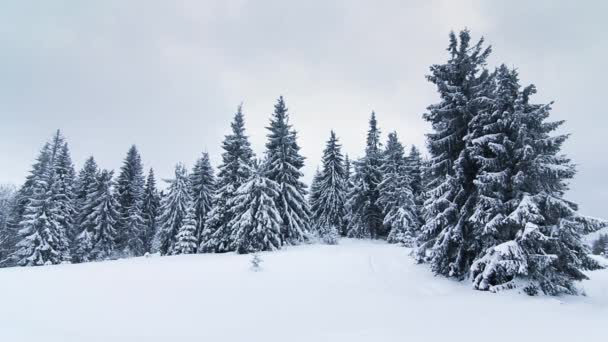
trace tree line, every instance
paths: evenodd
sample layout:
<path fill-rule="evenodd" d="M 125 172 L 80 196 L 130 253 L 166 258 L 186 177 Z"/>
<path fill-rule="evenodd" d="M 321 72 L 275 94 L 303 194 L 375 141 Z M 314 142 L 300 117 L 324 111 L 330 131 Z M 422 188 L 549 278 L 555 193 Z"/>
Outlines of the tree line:
<path fill-rule="evenodd" d="M 246 134 L 243 108 L 239 106 L 231 124 L 231 131 L 222 142 L 222 158 L 216 172 L 204 152 L 190 171 L 179 163 L 165 191 L 158 190 L 153 169 L 146 174 L 137 147 L 131 146 L 117 175 L 99 167 L 92 156 L 76 174 L 66 139 L 59 131 L 42 148 L 23 185 L 17 191 L 8 189 L 0 200 L 0 255 L 3 266 L 28 266 L 95 261 L 157 253 L 164 255 L 208 253 L 272 251 L 288 245 L 315 242 L 335 244 L 341 235 L 353 238 L 381 238 L 413 248 L 415 260 L 428 264 L 434 273 L 455 278 L 472 280 L 475 289 L 487 291 L 520 288 L 528 294 L 577 294 L 575 281 L 587 278 L 582 271 L 601 267 L 588 254 L 588 247 L 583 244 L 580 236 L 606 226 L 605 222 L 580 215 L 576 204 L 563 198 L 576 171 L 573 163 L 560 150 L 568 135 L 553 133 L 564 121 L 548 121 L 552 104 L 537 104 L 530 101 L 537 89 L 532 85 L 521 87 L 517 70 L 502 65 L 491 71 L 485 63 L 491 51 L 482 38 L 473 44 L 468 30 L 449 36 L 448 61 L 431 66 L 427 80 L 436 86 L 440 101 L 429 106 L 423 116 L 433 129 L 427 136 L 428 159 L 413 145 L 407 153 L 396 132 L 390 132 L 383 144 L 375 112 L 371 114 L 364 155 L 352 161 L 344 154 L 338 137 L 332 129 L 310 188 L 302 181 L 305 158 L 301 155 L 296 130 L 292 127 L 284 97 L 279 97 L 270 120 L 264 155 L 257 159 Z"/>

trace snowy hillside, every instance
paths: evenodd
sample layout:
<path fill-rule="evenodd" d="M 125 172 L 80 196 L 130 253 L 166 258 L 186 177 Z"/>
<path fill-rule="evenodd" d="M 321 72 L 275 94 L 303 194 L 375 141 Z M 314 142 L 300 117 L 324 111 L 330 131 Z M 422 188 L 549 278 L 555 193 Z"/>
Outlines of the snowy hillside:
<path fill-rule="evenodd" d="M 405 249 L 379 242 L 343 240 L 339 246 L 314 245 L 288 248 L 281 251 L 261 254 L 263 261 L 260 273 L 250 270 L 251 255 L 215 254 L 141 258 L 86 264 L 0 269 L 0 341 L 20 342 L 25 341 L 65 342 L 76 341 L 233 341 L 414 341 L 477 341 L 489 339 L 496 341 L 605 341 L 605 326 L 608 315 L 608 271 L 590 272 L 591 280 L 583 283 L 588 296 L 570 297 L 530 297 L 513 293 L 492 294 L 471 290 L 469 282 L 459 283 L 432 275 L 426 266 L 415 265 Z"/>

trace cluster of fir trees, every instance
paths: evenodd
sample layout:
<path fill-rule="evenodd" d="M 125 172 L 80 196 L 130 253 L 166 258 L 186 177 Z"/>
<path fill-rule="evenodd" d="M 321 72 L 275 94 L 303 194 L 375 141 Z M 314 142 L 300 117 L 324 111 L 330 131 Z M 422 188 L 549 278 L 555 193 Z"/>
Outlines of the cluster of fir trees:
<path fill-rule="evenodd" d="M 304 158 L 300 155 L 296 132 L 289 123 L 289 116 L 283 97 L 277 103 L 268 128 L 268 141 L 264 158 L 256 160 L 245 132 L 243 110 L 239 107 L 232 124 L 232 132 L 224 138 L 222 162 L 216 178 L 206 152 L 196 163 L 190 175 L 183 164 L 176 165 L 174 177 L 163 194 L 159 193 L 152 168 L 145 179 L 141 157 L 135 145 L 130 148 L 117 177 L 113 171 L 99 169 L 93 157 L 87 159 L 81 171 L 76 175 L 65 137 L 58 131 L 50 142 L 44 145 L 24 184 L 13 198 L 8 215 L 7 223 L 0 233 L 3 248 L 2 263 L 6 266 L 15 265 L 28 266 L 91 261 L 143 255 L 148 252 L 158 252 L 163 255 L 205 252 L 224 252 L 235 251 L 242 253 L 277 249 L 282 246 L 302 243 L 311 238 L 310 210 L 306 196 L 306 185 L 301 181 Z"/>
<path fill-rule="evenodd" d="M 567 181 L 575 175 L 575 166 L 560 151 L 568 136 L 554 133 L 563 121 L 548 121 L 551 104 L 534 104 L 530 99 L 537 91 L 533 85 L 521 88 L 517 71 L 502 65 L 492 72 L 486 68 L 486 61 L 491 52 L 482 39 L 473 44 L 468 30 L 463 30 L 458 36 L 450 34 L 449 59 L 445 64 L 432 65 L 428 80 L 437 87 L 441 101 L 428 107 L 423 119 L 431 123 L 433 131 L 428 136 L 429 163 L 425 171 L 429 174 L 429 185 L 423 211 L 425 220 L 420 232 L 416 254 L 419 261 L 429 263 L 435 273 L 460 279 L 471 278 L 476 289 L 494 291 L 519 287 L 529 294 L 544 293 L 552 295 L 577 292 L 574 281 L 587 278 L 581 271 L 598 267 L 581 241 L 581 235 L 599 229 L 605 223 L 579 215 L 575 204 L 563 198 L 568 186 Z"/>
<path fill-rule="evenodd" d="M 81 171 L 76 174 L 67 143 L 61 132 L 57 131 L 53 138 L 43 146 L 25 182 L 17 192 L 5 226 L 0 232 L 3 244 L 2 266 L 16 265 L 31 266 L 96 260 L 143 255 L 151 239 L 149 232 L 154 223 L 145 214 L 145 210 L 159 199 L 151 170 L 148 184 L 144 183 L 141 159 L 134 145 L 130 150 L 119 175 L 115 181 L 112 171 L 100 170 L 93 157 L 87 159 Z"/>
<path fill-rule="evenodd" d="M 371 113 L 364 156 L 351 164 L 350 159 L 342 154 L 341 146 L 335 132 L 331 132 L 322 156 L 322 165 L 313 178 L 309 199 L 311 206 L 313 223 L 316 228 L 315 232 L 322 242 L 332 244 L 336 243 L 339 236 L 345 236 L 353 238 L 385 238 L 390 242 L 411 246 L 422 223 L 420 210 L 424 195 L 422 172 L 423 161 L 417 148 L 413 145 L 410 152 L 407 156 L 404 147 L 399 140 L 396 132 L 390 132 L 386 145 L 383 150 L 375 113 Z"/>
<path fill-rule="evenodd" d="M 284 100 L 281 96 L 276 103 L 268 128 L 266 148 L 263 160 L 256 159 L 245 131 L 242 109 L 240 106 L 232 124 L 232 134 L 226 136 L 222 146 L 222 163 L 219 168 L 214 204 L 202 233 L 201 252 L 220 252 L 235 251 L 242 253 L 278 249 L 285 245 L 295 245 L 309 240 L 311 235 L 310 210 L 306 197 L 306 187 L 301 179 L 303 175 L 301 170 L 304 165 L 304 158 L 300 153 L 300 148 L 297 142 L 297 134 L 289 122 L 289 114 Z"/>

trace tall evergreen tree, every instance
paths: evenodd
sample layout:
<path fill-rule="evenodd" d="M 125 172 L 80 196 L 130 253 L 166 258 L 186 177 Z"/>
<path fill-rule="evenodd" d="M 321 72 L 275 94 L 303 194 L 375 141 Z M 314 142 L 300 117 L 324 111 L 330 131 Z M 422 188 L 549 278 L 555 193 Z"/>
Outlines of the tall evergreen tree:
<path fill-rule="evenodd" d="M 389 133 L 381 169 L 382 177 L 382 181 L 378 186 L 380 195 L 378 199 L 378 203 L 381 207 L 385 215 L 383 223 L 389 232 L 388 241 L 392 243 L 400 243 L 411 247 L 420 224 L 418 216 L 418 210 L 412 188 L 412 180 L 410 176 L 403 146 L 398 139 L 396 131 Z"/>
<path fill-rule="evenodd" d="M 281 190 L 278 205 L 282 220 L 281 239 L 284 244 L 299 244 L 305 240 L 309 231 L 310 209 L 306 200 L 306 185 L 300 180 L 303 176 L 301 169 L 304 165 L 304 158 L 300 155 L 296 132 L 289 123 L 289 113 L 282 95 L 278 100 L 271 118 L 268 130 L 268 141 L 266 145 L 266 156 L 268 164 L 267 177 L 279 184 Z"/>
<path fill-rule="evenodd" d="M 605 222 L 584 217 L 577 213 L 577 205 L 562 198 L 568 188 L 567 181 L 575 175 L 575 169 L 571 161 L 559 152 L 568 135 L 551 135 L 563 122 L 547 122 L 551 105 L 530 104 L 529 98 L 537 90 L 532 86 L 520 90 L 517 73 L 503 66 L 490 76 L 483 68 L 490 49 L 482 49 L 483 40 L 471 47 L 468 30 L 460 33 L 460 43 L 452 33 L 450 48 L 451 58 L 447 64 L 432 66 L 429 79 L 438 86 L 442 101 L 439 105 L 430 106 L 425 118 L 433 123 L 434 133 L 429 135 L 428 147 L 432 157 L 429 168 L 434 178 L 425 208 L 427 221 L 420 239 L 421 246 L 418 250 L 419 259 L 430 262 L 435 273 L 461 278 L 471 275 L 476 289 L 495 291 L 521 286 L 525 292 L 532 295 L 541 292 L 552 295 L 578 293 L 573 281 L 587 278 L 581 271 L 599 266 L 587 256 L 587 249 L 581 242 L 581 235 L 604 227 Z"/>
<path fill-rule="evenodd" d="M 117 235 L 116 225 L 119 219 L 119 214 L 117 210 L 118 203 L 114 195 L 114 190 L 113 171 L 102 170 L 96 176 L 95 182 L 90 184 L 83 207 L 86 214 L 82 223 L 82 230 L 76 239 L 75 256 L 78 261 L 83 262 L 103 260 L 113 256 L 115 252 Z"/>
<path fill-rule="evenodd" d="M 182 163 L 175 166 L 175 174 L 174 179 L 168 181 L 169 185 L 167 195 L 162 199 L 161 204 L 159 222 L 159 228 L 156 235 L 154 243 L 154 250 L 159 252 L 163 255 L 169 255 L 174 253 L 178 234 L 180 229 L 184 224 L 188 209 L 191 205 L 191 200 L 188 175 L 186 168 Z"/>
<path fill-rule="evenodd" d="M 49 141 L 43 147 L 38 157 L 24 183 L 19 190 L 16 197 L 16 202 L 11 212 L 9 219 L 9 228 L 15 231 L 19 230 L 19 223 L 23 220 L 29 200 L 34 194 L 34 189 L 38 181 L 48 170 L 46 169 L 53 161 L 57 144 L 53 144 L 53 147 Z M 56 134 L 55 137 L 60 136 L 60 134 Z"/>
<path fill-rule="evenodd" d="M 71 242 L 75 237 L 75 229 L 74 227 L 77 215 L 75 204 L 75 195 L 74 191 L 75 179 L 75 172 L 67 143 L 58 131 L 54 142 L 59 145 L 53 165 L 53 171 L 52 190 L 53 196 L 52 200 L 58 212 L 57 220 L 61 227 Z"/>
<path fill-rule="evenodd" d="M 194 204 L 191 202 L 188 206 L 185 217 L 182 224 L 177 233 L 175 247 L 172 254 L 192 254 L 196 253 L 198 246 L 196 212 Z"/>
<path fill-rule="evenodd" d="M 353 181 L 352 165 L 349 157 L 348 154 L 345 154 L 344 162 L 345 178 L 347 182 L 346 188 L 347 192 L 354 186 Z"/>
<path fill-rule="evenodd" d="M 345 203 L 345 218 L 344 218 L 346 225 L 341 232 L 340 232 L 342 236 L 347 236 L 349 227 L 349 223 L 353 220 L 353 209 L 352 207 L 353 203 L 349 200 L 350 196 L 353 192 L 355 187 L 354 181 L 355 177 L 352 171 L 352 164 L 348 155 L 349 154 L 345 154 L 344 163 L 345 176 L 346 182 L 345 189 L 347 196 Z"/>
<path fill-rule="evenodd" d="M 481 247 L 473 234 L 473 228 L 469 219 L 475 204 L 476 196 L 474 181 L 477 170 L 472 154 L 472 136 L 468 135 L 471 122 L 475 116 L 487 106 L 489 76 L 484 67 L 491 49 L 483 47 L 483 38 L 472 46 L 469 32 L 465 30 L 460 32 L 459 39 L 452 31 L 448 50 L 450 57 L 446 64 L 433 65 L 428 80 L 437 86 L 441 101 L 428 107 L 428 112 L 424 114 L 424 118 L 431 123 L 434 131 L 426 137 L 431 159 L 429 169 L 435 180 L 430 184 L 429 197 L 425 204 L 425 216 L 426 222 L 419 237 L 418 260 L 429 262 L 434 273 L 461 278 L 468 274 L 469 267 L 475 259 Z"/>
<path fill-rule="evenodd" d="M 323 164 L 323 168 L 318 181 L 318 194 L 312 208 L 314 221 L 317 226 L 317 230 L 321 239 L 325 242 L 331 244 L 336 244 L 340 232 L 344 230 L 346 225 L 345 219 L 346 213 L 345 206 L 347 181 L 344 166 L 344 160 L 338 139 L 332 130 L 330 136 L 325 148 L 322 160 Z"/>
<path fill-rule="evenodd" d="M 0 265 L 2 265 L 4 260 L 10 255 L 15 242 L 16 232 L 9 227 L 9 220 L 11 212 L 16 203 L 17 187 L 9 184 L 0 184 Z"/>
<path fill-rule="evenodd" d="M 158 219 L 160 208 L 160 203 L 161 197 L 156 186 L 156 181 L 153 169 L 150 167 L 146 181 L 143 198 L 142 216 L 145 228 L 144 239 L 144 249 L 148 252 L 152 251 L 152 245 L 158 226 Z"/>
<path fill-rule="evenodd" d="M 381 166 L 382 164 L 382 155 L 380 137 L 380 131 L 377 125 L 376 115 L 373 111 L 369 122 L 370 126 L 368 131 L 365 156 L 356 162 L 355 167 L 355 175 L 354 186 L 349 196 L 349 200 L 348 205 L 351 211 L 351 215 L 348 230 L 348 236 L 359 238 L 375 238 L 379 236 L 388 234 L 383 227 L 383 213 L 378 203 L 379 193 L 378 186 L 382 180 Z"/>
<path fill-rule="evenodd" d="M 310 190 L 308 196 L 309 207 L 311 208 L 311 213 L 315 212 L 318 205 L 318 201 L 320 194 L 320 183 L 322 175 L 320 170 L 321 169 L 317 168 L 314 175 L 311 183 Z M 311 226 L 315 226 L 311 230 L 311 234 L 318 235 L 318 226 L 317 222 L 314 222 L 314 214 L 312 217 L 313 221 Z"/>
<path fill-rule="evenodd" d="M 536 91 L 533 85 L 520 90 L 517 72 L 503 65 L 496 72 L 494 91 L 491 104 L 486 111 L 481 112 L 471 123 L 472 145 L 478 169 L 475 186 L 479 195 L 471 220 L 482 251 L 471 267 L 471 273 L 476 289 L 493 291 L 520 286 L 529 294 L 543 293 L 553 295 L 565 293 L 575 295 L 578 291 L 573 281 L 587 279 L 581 270 L 599 267 L 588 255 L 588 251 L 581 241 L 581 235 L 602 228 L 606 223 L 584 217 L 577 213 L 577 206 L 563 198 L 568 186 L 567 181 L 575 175 L 575 168 L 569 159 L 561 154 L 561 146 L 567 139 L 568 135 L 551 135 L 564 121 L 547 122 L 552 104 L 531 104 L 529 99 Z"/>
<path fill-rule="evenodd" d="M 48 170 L 46 169 L 49 165 L 51 156 L 50 149 L 50 143 L 47 142 L 42 148 L 24 183 L 19 189 L 15 197 L 14 204 L 9 213 L 6 231 L 6 236 L 4 240 L 5 253 L 8 257 L 4 258 L 1 262 L 2 266 L 16 266 L 18 259 L 16 256 L 17 244 L 21 238 L 19 231 L 20 229 L 20 223 L 24 218 L 25 212 L 30 199 L 34 194 L 34 188 L 37 182 Z"/>
<path fill-rule="evenodd" d="M 321 172 L 319 168 L 317 168 L 313 177 L 311 184 L 309 195 L 309 205 L 312 211 L 314 211 L 314 209 L 318 205 L 316 204 L 320 195 L 320 183 L 322 176 Z"/>
<path fill-rule="evenodd" d="M 28 196 L 19 225 L 19 241 L 11 258 L 20 266 L 35 266 L 70 262 L 69 241 L 62 223 L 61 210 L 55 204 L 55 195 L 59 193 L 53 186 L 53 181 L 59 179 L 54 175 L 55 167 L 55 161 L 59 147 L 63 145 L 62 137 L 58 131 L 52 144 L 46 144 L 41 151 L 34 166 L 34 170 L 28 179 L 28 187 L 27 192 Z"/>
<path fill-rule="evenodd" d="M 231 228 L 228 224 L 232 219 L 232 214 L 228 207 L 228 203 L 235 195 L 236 190 L 251 176 L 254 155 L 245 131 L 244 116 L 240 105 L 232 123 L 231 122 L 232 133 L 226 136 L 222 145 L 224 151 L 222 154 L 222 163 L 219 167 L 217 183 L 217 189 L 214 196 L 212 211 L 209 214 L 202 233 L 200 251 L 205 252 L 225 252 L 233 250 L 232 235 Z"/>
<path fill-rule="evenodd" d="M 119 205 L 118 209 L 119 215 L 118 229 L 119 237 L 117 243 L 119 248 L 128 256 L 142 256 L 145 252 L 145 246 L 144 242 L 145 226 L 142 212 L 145 182 L 143 172 L 143 167 L 140 155 L 134 144 L 129 150 L 121 168 L 121 171 L 117 179 L 117 198 Z"/>
<path fill-rule="evenodd" d="M 414 145 L 412 145 L 409 153 L 406 160 L 406 169 L 411 181 L 410 185 L 418 208 L 419 213 L 421 213 L 422 206 L 424 202 L 425 192 L 425 184 L 423 178 L 423 162 L 421 154 L 418 148 Z"/>
<path fill-rule="evenodd" d="M 190 176 L 191 192 L 195 213 L 195 236 L 197 240 L 197 247 L 202 241 L 201 237 L 204 229 L 208 214 L 210 213 L 213 203 L 213 198 L 216 188 L 215 176 L 210 162 L 208 153 L 203 153 L 201 157 L 197 161 Z"/>
<path fill-rule="evenodd" d="M 234 216 L 230 223 L 235 250 L 240 254 L 275 250 L 281 248 L 281 215 L 276 205 L 280 197 L 280 188 L 278 184 L 265 176 L 265 165 L 259 165 L 249 180 L 236 190 L 236 194 L 228 203 Z"/>
<path fill-rule="evenodd" d="M 92 156 L 86 160 L 84 165 L 78 174 L 75 182 L 74 193 L 74 205 L 76 209 L 75 224 L 74 222 L 73 236 L 76 237 L 84 230 L 83 222 L 87 214 L 85 211 L 85 205 L 92 186 L 96 184 L 99 171 L 98 165 Z"/>

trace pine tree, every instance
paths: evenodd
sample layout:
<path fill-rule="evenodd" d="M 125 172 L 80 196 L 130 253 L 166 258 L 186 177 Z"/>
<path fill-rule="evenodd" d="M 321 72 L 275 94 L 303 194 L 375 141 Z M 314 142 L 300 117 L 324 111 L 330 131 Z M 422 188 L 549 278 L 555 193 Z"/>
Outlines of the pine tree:
<path fill-rule="evenodd" d="M 251 176 L 254 155 L 245 131 L 244 116 L 240 105 L 231 125 L 232 130 L 232 134 L 226 136 L 222 145 L 224 151 L 222 154 L 222 163 L 219 167 L 217 183 L 217 189 L 214 196 L 212 209 L 209 213 L 205 226 L 201 235 L 201 241 L 200 252 L 227 252 L 233 250 L 232 235 L 231 228 L 228 224 L 232 219 L 232 214 L 229 209 L 228 203 L 235 195 L 236 190 Z"/>
<path fill-rule="evenodd" d="M 44 167 L 49 167 L 49 163 L 53 162 L 55 147 L 51 147 L 51 143 L 47 142 L 43 147 L 38 158 L 34 164 L 24 183 L 20 188 L 17 194 L 15 205 L 11 211 L 9 219 L 9 229 L 18 230 L 19 224 L 23 219 L 29 200 L 34 194 L 34 189 L 38 180 L 42 177 L 44 173 L 49 171 Z"/>
<path fill-rule="evenodd" d="M 116 225 L 119 219 L 119 214 L 117 210 L 118 203 L 114 195 L 114 190 L 113 171 L 101 170 L 96 176 L 95 182 L 90 184 L 83 207 L 86 213 L 82 223 L 82 230 L 76 239 L 75 255 L 78 261 L 83 262 L 106 260 L 115 254 L 117 234 Z"/>
<path fill-rule="evenodd" d="M 119 205 L 118 210 L 119 214 L 118 229 L 119 237 L 117 243 L 119 248 L 128 256 L 142 256 L 145 252 L 144 238 L 145 230 L 145 225 L 142 213 L 145 180 L 144 182 L 143 168 L 140 155 L 134 144 L 129 150 L 125 159 L 119 175 L 117 179 L 117 198 Z"/>
<path fill-rule="evenodd" d="M 311 212 L 315 212 L 318 205 L 318 199 L 320 195 L 320 183 L 322 176 L 321 172 L 319 168 L 317 168 L 313 177 L 311 184 L 309 195 L 309 207 L 311 208 Z"/>
<path fill-rule="evenodd" d="M 12 251 L 15 243 L 16 233 L 9 225 L 10 215 L 13 208 L 16 204 L 17 194 L 17 187 L 9 184 L 0 184 L 0 265 L 4 264 L 6 259 Z"/>
<path fill-rule="evenodd" d="M 152 251 L 152 245 L 158 226 L 158 218 L 159 214 L 161 197 L 156 187 L 156 181 L 153 169 L 150 167 L 147 178 L 144 190 L 142 213 L 142 217 L 145 225 L 144 244 L 145 251 L 148 252 Z"/>
<path fill-rule="evenodd" d="M 197 230 L 196 213 L 195 207 L 193 203 L 189 203 L 184 220 L 181 227 L 180 227 L 176 237 L 176 243 L 172 254 L 192 254 L 196 253 L 198 246 Z"/>
<path fill-rule="evenodd" d="M 345 219 L 346 213 L 345 207 L 347 179 L 341 147 L 335 133 L 331 131 L 330 137 L 327 142 L 322 160 L 323 164 L 323 168 L 318 181 L 318 194 L 313 206 L 313 218 L 316 225 L 319 236 L 325 243 L 332 244 L 336 244 L 340 232 L 344 230 L 346 225 Z"/>
<path fill-rule="evenodd" d="M 76 179 L 74 189 L 74 205 L 76 209 L 76 213 L 73 234 L 74 237 L 78 236 L 84 229 L 83 224 L 85 218 L 87 214 L 85 211 L 85 204 L 92 185 L 96 185 L 99 169 L 97 163 L 91 155 L 85 162 Z"/>
<path fill-rule="evenodd" d="M 418 230 L 420 222 L 418 216 L 418 210 L 412 188 L 411 181 L 403 145 L 399 142 L 396 131 L 388 134 L 388 139 L 383 158 L 381 170 L 382 176 L 382 181 L 378 186 L 380 195 L 378 199 L 378 203 L 381 207 L 385 215 L 383 223 L 389 232 L 387 240 L 392 243 L 400 243 L 408 246 L 412 246 L 414 241 L 414 237 Z"/>
<path fill-rule="evenodd" d="M 319 237 L 318 224 L 314 220 L 314 216 L 312 216 L 319 204 L 318 203 L 321 190 L 320 188 L 321 178 L 321 170 L 317 167 L 315 173 L 312 178 L 312 182 L 310 184 L 310 191 L 308 194 L 308 205 L 310 209 L 313 221 L 311 225 L 310 237 L 315 239 Z"/>
<path fill-rule="evenodd" d="M 468 134 L 471 121 L 486 105 L 484 100 L 488 97 L 488 85 L 490 78 L 484 67 L 491 49 L 483 47 L 483 39 L 471 46 L 469 31 L 460 31 L 459 40 L 452 31 L 448 50 L 450 57 L 446 64 L 432 66 L 428 80 L 436 85 L 441 99 L 440 103 L 429 106 L 424 118 L 431 123 L 434 131 L 426 137 L 431 159 L 428 171 L 432 173 L 434 179 L 429 188 L 429 197 L 425 204 L 425 224 L 419 237 L 417 254 L 419 261 L 428 261 L 435 273 L 464 279 L 469 268 L 479 252 L 481 247 L 473 234 L 473 228 L 469 219 L 472 214 L 476 199 L 474 180 L 477 170 L 472 154 L 472 137 Z"/>
<path fill-rule="evenodd" d="M 51 189 L 53 198 L 52 199 L 58 215 L 57 220 L 62 230 L 64 230 L 67 237 L 71 242 L 75 237 L 75 229 L 74 227 L 77 215 L 74 198 L 75 199 L 74 187 L 75 183 L 75 172 L 68 146 L 58 130 L 53 144 L 57 144 L 57 149 L 56 156 L 53 163 L 53 176 Z"/>
<path fill-rule="evenodd" d="M 159 228 L 155 237 L 154 244 L 154 250 L 160 252 L 161 255 L 170 255 L 174 253 L 177 240 L 177 236 L 180 229 L 184 224 L 188 209 L 191 205 L 191 200 L 188 175 L 184 164 L 177 164 L 175 170 L 175 178 L 169 181 L 168 194 L 162 199 L 160 210 L 161 214 L 159 218 Z"/>
<path fill-rule="evenodd" d="M 551 135 L 564 121 L 547 122 L 552 104 L 531 104 L 529 98 L 537 92 L 533 85 L 520 90 L 517 72 L 503 65 L 496 72 L 492 101 L 490 106 L 473 120 L 470 130 L 475 137 L 472 142 L 479 171 L 475 183 L 479 196 L 472 219 L 476 234 L 483 250 L 471 268 L 475 289 L 497 291 L 521 286 L 526 293 L 533 295 L 541 291 L 550 295 L 579 293 L 573 281 L 587 279 L 582 270 L 600 267 L 587 254 L 587 249 L 581 241 L 581 234 L 588 233 L 605 226 L 605 222 L 587 218 L 577 213 L 577 205 L 562 198 L 568 188 L 567 181 L 575 175 L 575 166 L 560 151 L 568 135 Z"/>
<path fill-rule="evenodd" d="M 197 161 L 190 176 L 191 194 L 195 211 L 195 228 L 196 226 L 195 236 L 197 240 L 197 247 L 202 241 L 201 237 L 204 229 L 208 214 L 210 213 L 213 203 L 213 198 L 216 188 L 214 172 L 207 153 L 203 153 L 201 157 Z"/>
<path fill-rule="evenodd" d="M 317 210 L 318 206 L 318 201 L 320 194 L 320 181 L 322 176 L 319 168 L 317 168 L 314 175 L 311 183 L 310 190 L 308 196 L 308 202 L 311 209 L 311 214 Z M 315 221 L 313 215 L 312 218 L 313 222 L 310 225 L 314 227 L 310 230 L 311 238 L 318 238 L 318 225 Z"/>
<path fill-rule="evenodd" d="M 427 221 L 420 239 L 419 259 L 430 262 L 435 273 L 461 278 L 471 275 L 475 289 L 495 291 L 520 287 L 531 296 L 540 292 L 551 295 L 578 293 L 573 282 L 587 278 L 581 271 L 600 267 L 587 254 L 587 248 L 581 242 L 581 234 L 591 232 L 605 226 L 605 222 L 581 216 L 575 204 L 562 199 L 575 172 L 574 164 L 559 152 L 568 135 L 551 135 L 563 122 L 547 122 L 552 104 L 531 104 L 529 99 L 536 91 L 533 85 L 520 90 L 517 73 L 503 66 L 491 75 L 483 67 L 490 50 L 482 48 L 483 40 L 471 47 L 468 30 L 460 33 L 460 43 L 452 33 L 450 48 L 451 58 L 447 64 L 432 66 L 429 80 L 438 86 L 442 102 L 429 108 L 425 118 L 432 122 L 435 132 L 429 135 L 428 147 L 432 157 L 429 168 L 434 178 L 425 207 Z"/>
<path fill-rule="evenodd" d="M 345 216 L 344 220 L 346 225 L 345 226 L 340 233 L 343 236 L 347 236 L 348 232 L 349 224 L 353 219 L 353 210 L 351 201 L 349 201 L 350 196 L 353 192 L 355 187 L 354 180 L 355 178 L 352 171 L 352 164 L 347 153 L 344 160 L 345 180 L 346 178 L 345 190 L 347 197 L 345 200 Z"/>
<path fill-rule="evenodd" d="M 362 238 L 375 238 L 388 234 L 383 228 L 383 222 L 384 216 L 378 203 L 379 193 L 378 186 L 382 180 L 381 166 L 382 162 L 382 156 L 380 138 L 380 131 L 377 126 L 377 119 L 373 111 L 369 122 L 370 126 L 367 136 L 367 140 L 365 156 L 355 163 L 355 169 L 354 186 L 349 196 L 348 205 L 351 211 L 349 224 L 347 229 L 349 237 Z"/>
<path fill-rule="evenodd" d="M 19 231 L 20 229 L 20 223 L 24 218 L 25 212 L 30 200 L 34 194 L 34 188 L 37 182 L 47 170 L 51 157 L 50 148 L 50 143 L 46 142 L 41 150 L 24 183 L 19 189 L 15 197 L 14 204 L 9 213 L 6 231 L 7 231 L 5 240 L 4 238 L 5 254 L 9 256 L 1 261 L 2 266 L 13 266 L 17 265 L 18 258 L 16 256 L 17 244 L 21 238 Z"/>
<path fill-rule="evenodd" d="M 54 175 L 54 165 L 58 150 L 61 145 L 59 140 L 63 139 L 58 131 L 53 144 L 45 144 L 38 157 L 27 183 L 27 192 L 28 196 L 19 225 L 19 241 L 11 258 L 20 266 L 34 266 L 56 264 L 70 261 L 69 241 L 65 230 L 62 226 L 60 212 L 54 202 L 54 197 L 57 193 L 53 188 L 53 181 L 57 179 Z"/>
<path fill-rule="evenodd" d="M 417 205 L 419 213 L 421 213 L 422 206 L 424 202 L 425 192 L 425 184 L 423 178 L 423 162 L 421 154 L 418 148 L 414 145 L 412 145 L 408 156 L 406 160 L 406 166 L 407 172 L 411 181 L 410 185 Z"/>
<path fill-rule="evenodd" d="M 354 187 L 353 180 L 352 167 L 350 159 L 348 155 L 349 154 L 345 154 L 344 162 L 345 178 L 347 180 L 346 187 L 347 192 L 348 192 Z"/>
<path fill-rule="evenodd" d="M 268 164 L 267 177 L 280 185 L 280 198 L 277 205 L 282 219 L 281 238 L 283 244 L 299 244 L 305 240 L 309 232 L 310 209 L 306 200 L 306 185 L 300 180 L 303 176 L 301 169 L 304 165 L 304 158 L 300 155 L 296 132 L 289 123 L 289 114 L 282 95 L 277 101 L 268 129 L 268 141 L 266 145 L 266 156 Z"/>
<path fill-rule="evenodd" d="M 280 188 L 278 184 L 265 176 L 265 166 L 259 166 L 248 181 L 237 190 L 235 196 L 228 202 L 233 218 L 229 224 L 233 233 L 233 240 L 236 251 L 240 254 L 252 253 L 260 251 L 271 251 L 281 248 L 281 215 L 276 205 L 280 197 Z"/>

